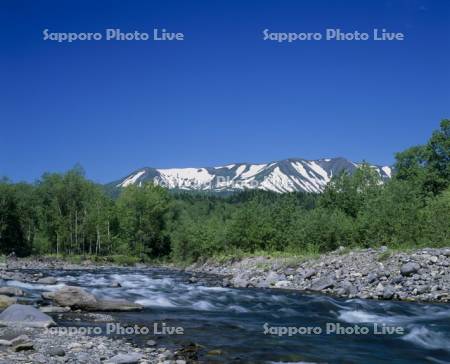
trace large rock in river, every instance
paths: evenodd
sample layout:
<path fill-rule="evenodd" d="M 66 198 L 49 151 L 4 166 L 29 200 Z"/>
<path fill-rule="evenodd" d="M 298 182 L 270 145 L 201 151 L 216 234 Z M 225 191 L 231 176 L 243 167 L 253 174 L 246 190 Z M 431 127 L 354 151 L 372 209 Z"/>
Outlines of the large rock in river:
<path fill-rule="evenodd" d="M 84 309 L 85 307 L 95 305 L 97 301 L 94 296 L 83 289 L 78 287 L 67 286 L 53 293 L 49 298 L 54 300 L 58 305 L 65 307 L 70 307 L 76 309 Z"/>
<path fill-rule="evenodd" d="M 5 310 L 0 314 L 0 326 L 19 327 L 31 327 L 46 328 L 50 326 L 54 326 L 55 323 L 51 317 L 43 313 L 37 309 L 29 305 L 13 304 Z"/>
<path fill-rule="evenodd" d="M 24 295 L 23 291 L 19 288 L 13 287 L 0 287 L 0 295 L 15 296 L 22 296 Z"/>
<path fill-rule="evenodd" d="M 143 306 L 135 303 L 120 299 L 100 300 L 80 287 L 75 287 L 67 286 L 53 293 L 49 296 L 46 297 L 55 301 L 58 305 L 75 309 L 79 309 L 89 311 L 134 311 L 143 309 Z"/>
<path fill-rule="evenodd" d="M 50 284 L 52 285 L 57 283 L 57 279 L 54 277 L 48 276 L 50 277 L 46 277 L 38 279 L 37 283 L 42 284 Z"/>

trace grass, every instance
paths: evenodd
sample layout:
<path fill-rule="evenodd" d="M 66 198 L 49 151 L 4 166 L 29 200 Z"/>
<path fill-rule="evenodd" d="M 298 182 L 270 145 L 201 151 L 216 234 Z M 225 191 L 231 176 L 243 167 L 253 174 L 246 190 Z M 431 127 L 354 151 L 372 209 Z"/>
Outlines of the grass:
<path fill-rule="evenodd" d="M 219 264 L 226 264 L 238 260 L 242 260 L 246 258 L 264 257 L 269 260 L 276 260 L 286 267 L 294 267 L 305 261 L 319 258 L 321 255 L 317 248 L 311 245 L 306 247 L 304 250 L 298 252 L 286 251 L 271 251 L 259 250 L 252 252 L 246 252 L 239 250 L 235 250 L 230 252 L 217 254 L 213 255 L 208 261 Z M 255 268 L 263 270 L 268 270 L 271 266 L 271 262 L 255 262 Z"/>
<path fill-rule="evenodd" d="M 45 255 L 45 257 L 53 259 L 60 259 L 72 264 L 80 264 L 84 262 L 89 261 L 102 264 L 111 263 L 119 265 L 127 266 L 131 266 L 143 261 L 139 257 L 123 255 L 95 256 L 97 255 L 60 255 L 53 254 L 49 255 Z"/>

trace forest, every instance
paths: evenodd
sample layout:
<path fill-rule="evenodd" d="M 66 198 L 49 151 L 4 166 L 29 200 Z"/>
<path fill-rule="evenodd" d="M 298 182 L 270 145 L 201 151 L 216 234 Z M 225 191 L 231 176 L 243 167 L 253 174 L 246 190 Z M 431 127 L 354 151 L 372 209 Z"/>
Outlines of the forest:
<path fill-rule="evenodd" d="M 415 146 L 396 154 L 393 178 L 383 184 L 378 174 L 365 164 L 351 175 L 346 173 L 335 176 L 321 194 L 294 193 L 279 194 L 257 190 L 250 190 L 228 196 L 218 196 L 210 194 L 171 192 L 153 184 L 124 187 L 118 196 L 112 196 L 103 186 L 86 179 L 82 168 L 78 165 L 65 173 L 45 173 L 36 183 L 14 183 L 5 178 L 0 181 L 0 254 L 24 256 L 31 255 L 55 255 L 63 257 L 85 257 L 111 259 L 118 262 L 161 260 L 187 263 L 214 256 L 237 256 L 241 254 L 271 254 L 280 253 L 298 255 L 317 254 L 333 250 L 341 246 L 350 248 L 387 246 L 402 249 L 422 246 L 435 247 L 450 246 L 450 120 L 443 120 L 424 145 Z"/>

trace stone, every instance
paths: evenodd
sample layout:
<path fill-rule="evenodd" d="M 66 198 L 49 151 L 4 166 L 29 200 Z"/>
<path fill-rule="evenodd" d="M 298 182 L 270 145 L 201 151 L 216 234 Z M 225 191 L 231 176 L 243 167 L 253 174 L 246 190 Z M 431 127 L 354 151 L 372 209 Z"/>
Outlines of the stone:
<path fill-rule="evenodd" d="M 318 273 L 317 272 L 315 269 L 314 269 L 307 269 L 304 274 L 303 277 L 305 279 L 309 279 Z"/>
<path fill-rule="evenodd" d="M 55 284 L 57 283 L 57 279 L 54 277 L 49 277 L 51 276 L 47 277 L 41 278 L 37 280 L 37 283 L 42 284 Z"/>
<path fill-rule="evenodd" d="M 395 289 L 391 286 L 386 286 L 383 291 L 383 295 L 382 293 L 383 299 L 389 300 L 393 298 L 395 294 Z"/>
<path fill-rule="evenodd" d="M 105 364 L 132 364 L 137 363 L 142 359 L 143 355 L 138 353 L 134 353 L 130 352 L 132 353 L 120 354 L 119 354 L 113 357 L 106 361 L 105 360 Z"/>
<path fill-rule="evenodd" d="M 33 343 L 30 338 L 26 335 L 21 335 L 9 341 L 11 346 L 12 346 L 12 350 L 15 352 L 25 351 L 34 349 L 34 347 Z"/>
<path fill-rule="evenodd" d="M 24 293 L 20 288 L 12 287 L 0 287 L 0 295 L 15 296 L 23 296 L 24 294 Z"/>
<path fill-rule="evenodd" d="M 15 297 L 11 297 L 3 295 L 0 295 L 0 310 L 4 309 L 16 303 L 17 301 L 17 299 Z"/>
<path fill-rule="evenodd" d="M 144 306 L 121 299 L 97 300 L 95 296 L 89 293 L 83 289 L 78 287 L 72 287 L 68 286 L 63 288 L 60 290 L 55 292 L 51 297 L 58 305 L 70 307 L 72 309 L 80 309 L 88 311 L 135 311 L 142 310 Z"/>
<path fill-rule="evenodd" d="M 383 284 L 382 283 L 378 283 L 378 284 L 375 289 L 375 294 L 379 296 L 383 294 L 384 288 Z"/>
<path fill-rule="evenodd" d="M 367 281 L 368 283 L 372 283 L 376 281 L 378 279 L 378 275 L 376 273 L 370 272 L 372 273 L 369 273 L 367 277 Z"/>
<path fill-rule="evenodd" d="M 70 307 L 51 306 L 43 306 L 39 308 L 40 311 L 44 313 L 63 313 L 68 312 L 71 310 Z"/>
<path fill-rule="evenodd" d="M 248 277 L 242 274 L 235 276 L 232 281 L 234 286 L 237 287 L 245 288 L 249 286 L 249 282 Z"/>
<path fill-rule="evenodd" d="M 348 295 L 352 295 L 356 294 L 356 288 L 352 283 L 348 281 L 343 281 L 341 285 L 341 289 L 342 289 L 344 294 Z"/>
<path fill-rule="evenodd" d="M 225 287 L 229 287 L 231 286 L 231 282 L 229 278 L 224 278 L 222 281 L 222 286 Z"/>
<path fill-rule="evenodd" d="M 42 293 L 41 294 L 42 298 L 48 300 L 53 300 L 55 296 L 55 292 L 44 292 Z"/>
<path fill-rule="evenodd" d="M 149 340 L 145 343 L 149 346 L 155 346 L 157 345 L 156 341 L 152 340 Z"/>
<path fill-rule="evenodd" d="M 278 282 L 284 280 L 285 276 L 283 275 L 281 275 L 273 271 L 270 271 L 265 278 L 265 281 L 267 285 L 274 285 Z"/>
<path fill-rule="evenodd" d="M 0 325 L 4 326 L 13 327 L 30 327 L 45 328 L 56 325 L 52 318 L 33 307 L 28 305 L 14 304 L 10 306 L 0 314 Z"/>
<path fill-rule="evenodd" d="M 82 344 L 81 344 L 77 342 L 72 342 L 74 343 L 70 343 L 68 346 L 69 351 L 70 350 L 77 349 L 81 349 L 83 347 Z"/>
<path fill-rule="evenodd" d="M 286 288 L 290 286 L 291 286 L 291 282 L 286 280 L 282 280 L 284 281 L 279 281 L 275 283 L 275 287 L 278 288 Z"/>
<path fill-rule="evenodd" d="M 12 350 L 15 352 L 26 351 L 35 349 L 34 348 L 34 346 L 32 342 L 30 341 L 28 342 L 26 342 L 20 343 L 12 347 Z"/>
<path fill-rule="evenodd" d="M 333 288 L 335 284 L 335 283 L 334 279 L 330 276 L 326 276 L 321 278 L 320 278 L 312 283 L 310 290 L 315 291 L 320 291 L 324 290 L 328 288 Z"/>
<path fill-rule="evenodd" d="M 420 265 L 417 263 L 413 262 L 409 262 L 401 266 L 401 267 L 400 271 L 403 276 L 409 276 L 415 273 L 420 269 Z"/>
<path fill-rule="evenodd" d="M 67 286 L 53 293 L 52 299 L 59 305 L 62 306 L 67 306 L 73 309 L 82 309 L 88 306 L 92 306 L 96 304 L 97 300 L 94 296 L 83 289 L 78 287 Z"/>
<path fill-rule="evenodd" d="M 60 347 L 52 347 L 48 349 L 47 354 L 50 356 L 57 356 L 62 357 L 66 355 L 66 353 L 64 349 Z"/>

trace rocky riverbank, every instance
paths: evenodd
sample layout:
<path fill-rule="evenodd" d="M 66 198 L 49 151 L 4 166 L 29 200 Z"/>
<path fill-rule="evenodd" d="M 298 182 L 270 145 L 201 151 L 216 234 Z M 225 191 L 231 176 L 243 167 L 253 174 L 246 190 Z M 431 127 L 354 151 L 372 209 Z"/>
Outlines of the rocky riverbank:
<path fill-rule="evenodd" d="M 67 326 L 59 327 L 58 322 L 76 321 L 75 327 L 98 327 L 99 323 L 115 323 L 114 312 L 142 310 L 142 306 L 122 299 L 101 299 L 89 293 L 80 287 L 60 286 L 54 277 L 45 275 L 41 272 L 36 273 L 36 269 L 87 269 L 100 268 L 89 262 L 80 265 L 68 264 L 60 260 L 34 259 L 13 259 L 0 266 L 0 364 L 21 363 L 81 363 L 90 364 L 99 363 L 112 364 L 127 363 L 148 364 L 152 363 L 183 364 L 194 361 L 189 359 L 196 355 L 185 348 L 177 352 L 159 346 L 157 342 L 152 340 L 148 341 L 146 346 L 136 346 L 125 340 L 102 335 L 84 334 L 83 329 L 67 332 Z M 51 291 L 43 292 L 40 300 L 28 297 L 27 290 L 9 285 L 8 281 L 14 284 L 35 285 L 48 287 Z M 111 288 L 120 287 L 119 282 L 112 282 Z M 26 268 L 33 269 L 29 272 Z"/>
<path fill-rule="evenodd" d="M 368 249 L 349 252 L 342 248 L 314 259 L 302 260 L 291 258 L 254 257 L 218 263 L 211 261 L 200 264 L 194 264 L 186 269 L 194 274 L 197 272 L 214 274 L 223 276 L 223 286 L 240 287 L 275 288 L 318 292 L 342 297 L 370 299 L 413 301 L 428 302 L 450 302 L 450 249 L 422 249 L 409 252 L 393 252 L 384 247 L 378 249 Z"/>

